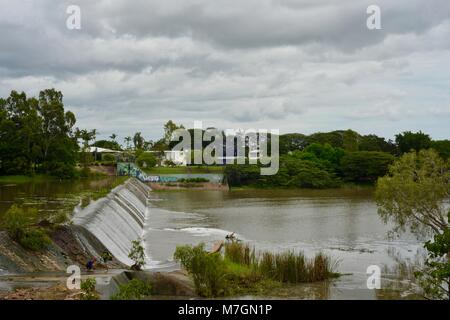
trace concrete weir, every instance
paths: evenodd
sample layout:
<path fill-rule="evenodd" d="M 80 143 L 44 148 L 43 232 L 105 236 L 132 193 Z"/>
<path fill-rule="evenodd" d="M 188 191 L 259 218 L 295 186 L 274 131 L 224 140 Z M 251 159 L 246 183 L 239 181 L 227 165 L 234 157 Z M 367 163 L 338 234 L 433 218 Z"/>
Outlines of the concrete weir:
<path fill-rule="evenodd" d="M 75 213 L 72 219 L 74 225 L 78 226 L 86 230 L 101 242 L 106 249 L 120 262 L 128 266 L 134 264 L 128 257 L 132 245 L 132 241 L 139 239 L 143 236 L 144 228 L 146 221 L 148 208 L 147 203 L 151 189 L 146 185 L 134 178 L 131 178 L 123 184 L 115 188 L 104 198 L 94 201 L 85 208 Z"/>

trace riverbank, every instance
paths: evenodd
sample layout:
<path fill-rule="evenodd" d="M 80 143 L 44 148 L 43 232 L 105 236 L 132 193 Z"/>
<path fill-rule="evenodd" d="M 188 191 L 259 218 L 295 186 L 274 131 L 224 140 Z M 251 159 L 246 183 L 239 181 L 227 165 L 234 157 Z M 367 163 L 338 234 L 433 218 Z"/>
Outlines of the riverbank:
<path fill-rule="evenodd" d="M 132 271 L 121 269 L 99 270 L 93 272 L 81 274 L 81 281 L 88 279 L 94 279 L 96 284 L 95 289 L 99 296 L 99 299 L 107 300 L 120 291 L 120 286 L 126 285 L 130 280 L 137 279 L 146 283 L 151 283 L 151 294 L 144 299 L 191 299 L 196 297 L 195 290 L 192 280 L 182 271 L 172 271 L 168 272 L 152 271 Z M 29 273 L 17 275 L 0 276 L 0 300 L 78 300 L 82 299 L 82 291 L 77 289 L 69 289 L 66 285 L 68 274 L 64 272 L 51 272 L 41 273 Z"/>

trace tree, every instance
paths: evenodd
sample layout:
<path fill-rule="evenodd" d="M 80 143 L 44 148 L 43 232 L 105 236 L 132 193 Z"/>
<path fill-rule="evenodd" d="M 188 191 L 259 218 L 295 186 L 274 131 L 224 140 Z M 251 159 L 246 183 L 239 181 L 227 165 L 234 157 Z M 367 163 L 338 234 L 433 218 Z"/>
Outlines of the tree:
<path fill-rule="evenodd" d="M 84 129 L 82 130 L 77 129 L 76 136 L 80 139 L 82 140 L 82 144 L 81 161 L 83 168 L 82 176 L 88 176 L 89 174 L 89 165 L 93 160 L 90 150 L 90 141 L 95 140 L 96 133 L 96 129 L 89 131 Z"/>
<path fill-rule="evenodd" d="M 27 98 L 26 94 L 12 91 L 8 98 L 0 100 L 0 174 L 32 174 L 38 171 L 62 177 L 70 177 L 74 175 L 74 168 L 76 163 L 78 147 L 73 127 L 76 121 L 74 114 L 64 110 L 61 92 L 51 89 L 39 92 L 39 99 L 33 98 Z"/>
<path fill-rule="evenodd" d="M 437 141 L 432 141 L 431 146 L 434 150 L 438 152 L 441 157 L 446 160 L 450 158 L 450 140 L 439 140 Z"/>
<path fill-rule="evenodd" d="M 386 141 L 384 137 L 379 137 L 376 135 L 370 134 L 372 135 L 366 135 L 361 137 L 359 141 L 359 150 L 362 151 L 372 151 L 385 152 L 393 154 L 396 154 L 397 150 L 397 148 L 395 144 L 390 140 Z"/>
<path fill-rule="evenodd" d="M 419 282 L 423 289 L 426 297 L 441 299 L 446 299 L 450 300 L 450 226 L 448 226 L 443 233 L 434 235 L 433 240 L 427 241 L 424 246 L 428 252 L 428 256 L 425 262 L 425 268 L 415 273 L 419 280 Z M 450 221 L 450 210 L 449 212 L 447 221 Z"/>
<path fill-rule="evenodd" d="M 141 132 L 136 132 L 134 136 L 133 137 L 133 142 L 135 150 L 142 150 L 144 147 L 145 140 L 144 139 L 142 136 Z"/>
<path fill-rule="evenodd" d="M 124 139 L 125 144 L 126 146 L 126 150 L 130 150 L 131 148 L 131 144 L 132 138 L 130 136 L 126 136 Z"/>
<path fill-rule="evenodd" d="M 132 247 L 128 256 L 135 263 L 130 267 L 134 270 L 141 270 L 142 268 L 145 264 L 145 255 L 143 245 L 142 247 L 141 242 L 139 239 L 132 241 Z"/>
<path fill-rule="evenodd" d="M 349 152 L 359 151 L 358 150 L 358 143 L 359 135 L 358 133 L 350 129 L 343 132 L 343 149 Z"/>
<path fill-rule="evenodd" d="M 395 140 L 399 150 L 400 154 L 403 154 L 411 151 L 412 150 L 419 151 L 423 149 L 427 149 L 431 147 L 431 140 L 430 136 L 420 131 L 416 133 L 409 131 L 407 131 L 397 135 Z"/>
<path fill-rule="evenodd" d="M 357 152 L 351 152 L 344 155 L 341 160 L 340 170 L 343 177 L 346 181 L 363 182 L 375 182 L 377 178 L 385 175 L 388 171 L 389 165 L 394 161 L 394 157 L 390 154 L 382 152 L 366 151 L 361 151 Z"/>
<path fill-rule="evenodd" d="M 425 264 L 425 268 L 417 273 L 425 294 L 434 298 L 450 298 L 448 288 L 450 281 L 450 243 L 448 217 L 445 202 L 450 196 L 450 175 L 448 163 L 444 162 L 434 150 L 421 150 L 423 151 L 406 153 L 391 166 L 388 175 L 378 180 L 376 192 L 376 200 L 379 207 L 378 212 L 385 223 L 392 221 L 395 226 L 393 231 L 398 232 L 408 229 L 419 237 L 433 236 L 433 241 L 425 242 L 425 247 L 428 251 L 428 257 Z"/>
<path fill-rule="evenodd" d="M 102 148 L 114 150 L 121 150 L 120 146 L 116 141 L 100 140 L 99 140 L 92 144 L 94 145 L 91 146 Z"/>
<path fill-rule="evenodd" d="M 170 142 L 173 134 L 175 130 L 180 129 L 184 129 L 184 126 L 175 124 L 172 120 L 169 120 L 164 126 L 164 141 L 166 145 L 169 145 Z"/>
<path fill-rule="evenodd" d="M 294 151 L 303 150 L 308 143 L 307 138 L 305 135 L 298 133 L 291 133 L 293 134 L 288 134 L 280 135 L 279 140 L 279 151 L 280 155 L 286 154 L 289 152 Z"/>

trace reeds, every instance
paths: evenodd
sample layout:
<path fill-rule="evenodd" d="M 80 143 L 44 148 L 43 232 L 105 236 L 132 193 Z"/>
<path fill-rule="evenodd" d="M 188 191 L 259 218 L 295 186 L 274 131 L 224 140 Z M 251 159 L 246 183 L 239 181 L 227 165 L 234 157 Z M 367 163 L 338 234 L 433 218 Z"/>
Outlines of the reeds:
<path fill-rule="evenodd" d="M 334 271 L 335 265 L 328 256 L 321 253 L 312 258 L 308 258 L 302 253 L 296 253 L 290 251 L 279 253 L 273 253 L 266 251 L 260 253 L 258 258 L 255 253 L 255 250 L 245 244 L 234 242 L 225 245 L 225 258 L 234 263 L 242 264 L 250 267 L 258 273 L 264 278 L 270 279 L 285 283 L 295 283 L 321 281 L 337 275 Z"/>

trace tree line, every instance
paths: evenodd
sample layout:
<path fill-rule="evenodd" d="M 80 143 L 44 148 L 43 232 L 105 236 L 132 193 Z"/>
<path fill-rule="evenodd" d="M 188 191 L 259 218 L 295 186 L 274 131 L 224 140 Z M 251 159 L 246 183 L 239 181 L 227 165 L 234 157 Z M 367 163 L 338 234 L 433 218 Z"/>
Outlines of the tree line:
<path fill-rule="evenodd" d="M 395 159 L 412 150 L 421 151 L 419 150 L 434 149 L 444 159 L 448 159 L 450 155 L 450 140 L 432 140 L 430 136 L 420 131 L 415 133 L 409 131 L 397 134 L 394 141 L 373 135 L 362 135 L 352 130 L 346 130 L 304 135 L 299 133 L 287 134 L 279 136 L 280 154 L 280 167 L 278 173 L 273 176 L 260 176 L 258 165 L 230 165 L 226 167 L 225 172 L 228 182 L 232 186 L 251 185 L 265 187 L 329 188 L 338 186 L 345 182 L 360 183 L 374 183 L 379 177 L 384 176 Z"/>
<path fill-rule="evenodd" d="M 77 141 L 77 130 L 74 126 L 76 122 L 75 114 L 64 109 L 62 93 L 53 89 L 48 89 L 40 92 L 37 98 L 33 97 L 27 97 L 24 92 L 20 93 L 12 91 L 9 97 L 0 100 L 0 175 L 45 173 L 63 177 L 72 177 L 76 174 L 74 169 L 77 161 L 79 147 Z"/>

